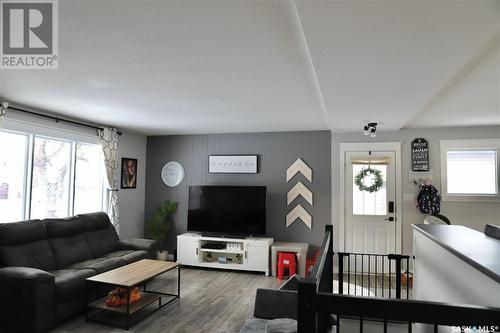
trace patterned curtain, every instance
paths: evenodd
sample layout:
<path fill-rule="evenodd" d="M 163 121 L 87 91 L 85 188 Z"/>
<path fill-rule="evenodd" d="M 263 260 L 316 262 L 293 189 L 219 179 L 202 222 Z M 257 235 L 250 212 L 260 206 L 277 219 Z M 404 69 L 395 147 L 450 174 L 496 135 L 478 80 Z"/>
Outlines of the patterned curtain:
<path fill-rule="evenodd" d="M 116 128 L 105 128 L 98 131 L 98 136 L 104 155 L 104 159 L 108 183 L 108 197 L 109 199 L 107 212 L 118 234 L 119 234 L 119 213 L 118 190 L 118 181 L 117 181 L 119 169 L 118 156 L 118 136 Z"/>
<path fill-rule="evenodd" d="M 5 118 L 8 105 L 9 104 L 5 103 L 6 102 L 0 104 L 0 130 L 3 126 L 3 125 Z"/>

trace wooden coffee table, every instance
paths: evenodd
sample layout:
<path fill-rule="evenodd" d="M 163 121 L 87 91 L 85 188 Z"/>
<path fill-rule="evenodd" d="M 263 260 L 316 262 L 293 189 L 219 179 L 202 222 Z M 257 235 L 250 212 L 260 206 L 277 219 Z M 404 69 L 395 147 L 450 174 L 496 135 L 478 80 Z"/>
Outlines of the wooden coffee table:
<path fill-rule="evenodd" d="M 130 320 L 132 315 L 147 306 L 158 301 L 158 308 L 147 313 L 148 315 L 169 304 L 180 298 L 180 271 L 181 265 L 177 263 L 148 259 L 144 259 L 133 263 L 86 279 L 87 283 L 87 297 L 89 297 L 90 285 L 93 284 L 111 286 L 110 290 L 115 287 L 125 288 L 127 291 L 127 304 L 116 307 L 108 307 L 105 302 L 106 297 L 88 303 L 86 310 L 86 321 L 108 324 L 122 327 L 128 330 L 130 326 Z M 167 293 L 157 291 L 147 290 L 146 285 L 149 281 L 159 275 L 175 269 L 177 267 L 177 294 Z M 124 315 L 125 321 L 124 325 L 109 322 L 103 318 L 103 314 L 114 313 Z M 141 299 L 130 305 L 128 299 L 131 288 L 142 286 Z M 166 302 L 162 302 L 162 297 L 174 297 Z"/>

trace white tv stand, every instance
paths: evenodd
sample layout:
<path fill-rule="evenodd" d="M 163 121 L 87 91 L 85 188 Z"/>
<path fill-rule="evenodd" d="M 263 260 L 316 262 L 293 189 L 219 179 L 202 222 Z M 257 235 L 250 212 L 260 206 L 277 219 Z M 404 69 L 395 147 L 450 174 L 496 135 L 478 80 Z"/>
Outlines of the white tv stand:
<path fill-rule="evenodd" d="M 247 238 L 243 239 L 216 237 L 205 237 L 196 233 L 186 233 L 177 236 L 177 262 L 184 265 L 214 268 L 264 272 L 268 277 L 270 270 L 269 264 L 270 252 L 270 247 L 273 242 L 273 238 Z M 216 242 L 223 245 L 223 249 L 212 249 L 206 248 L 206 244 L 212 242 Z"/>

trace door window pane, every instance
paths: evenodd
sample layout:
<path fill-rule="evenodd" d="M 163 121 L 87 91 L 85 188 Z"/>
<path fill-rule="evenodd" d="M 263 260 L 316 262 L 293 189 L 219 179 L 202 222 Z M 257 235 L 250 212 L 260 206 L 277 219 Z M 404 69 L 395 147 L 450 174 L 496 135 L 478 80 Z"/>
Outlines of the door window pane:
<path fill-rule="evenodd" d="M 69 181 L 71 161 L 71 144 L 70 142 L 40 137 L 36 137 L 34 145 L 33 174 L 31 212 L 31 218 L 52 218 L 67 217 L 69 214 L 69 202 L 70 196 L 69 185 Z"/>
<path fill-rule="evenodd" d="M 447 192 L 451 194 L 488 194 L 492 195 L 497 194 L 496 151 L 492 150 L 487 150 L 481 151 L 477 150 L 475 151 L 447 151 Z"/>
<path fill-rule="evenodd" d="M 26 164 L 26 156 L 28 139 L 28 135 L 5 132 L 0 132 L 0 223 L 11 222 L 16 222 L 24 219 L 24 210 L 25 186 Z"/>
<path fill-rule="evenodd" d="M 387 215 L 387 205 L 386 182 L 387 165 L 352 164 L 353 177 L 352 181 L 353 191 L 353 215 Z M 376 192 L 361 191 L 358 185 L 355 184 L 355 179 L 362 169 L 366 169 L 368 167 L 374 170 L 380 170 L 383 182 L 383 186 Z M 367 176 L 364 181 L 365 186 L 370 186 L 374 181 L 373 177 Z"/>
<path fill-rule="evenodd" d="M 103 180 L 103 160 L 100 146 L 96 145 L 77 143 L 76 148 L 75 186 L 74 209 L 74 214 L 79 214 L 93 212 L 102 210 Z"/>

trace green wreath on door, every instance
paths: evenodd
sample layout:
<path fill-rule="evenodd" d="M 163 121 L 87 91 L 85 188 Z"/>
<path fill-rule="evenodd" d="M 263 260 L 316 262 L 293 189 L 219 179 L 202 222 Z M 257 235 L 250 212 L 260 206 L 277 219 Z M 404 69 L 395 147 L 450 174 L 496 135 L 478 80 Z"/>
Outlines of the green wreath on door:
<path fill-rule="evenodd" d="M 381 171 L 376 169 L 371 169 L 370 167 L 361 169 L 359 173 L 355 176 L 354 181 L 355 185 L 359 188 L 360 191 L 366 191 L 370 193 L 377 192 L 383 187 L 384 183 L 382 178 Z M 372 184 L 368 186 L 366 183 L 367 177 L 370 177 L 372 180 Z"/>

